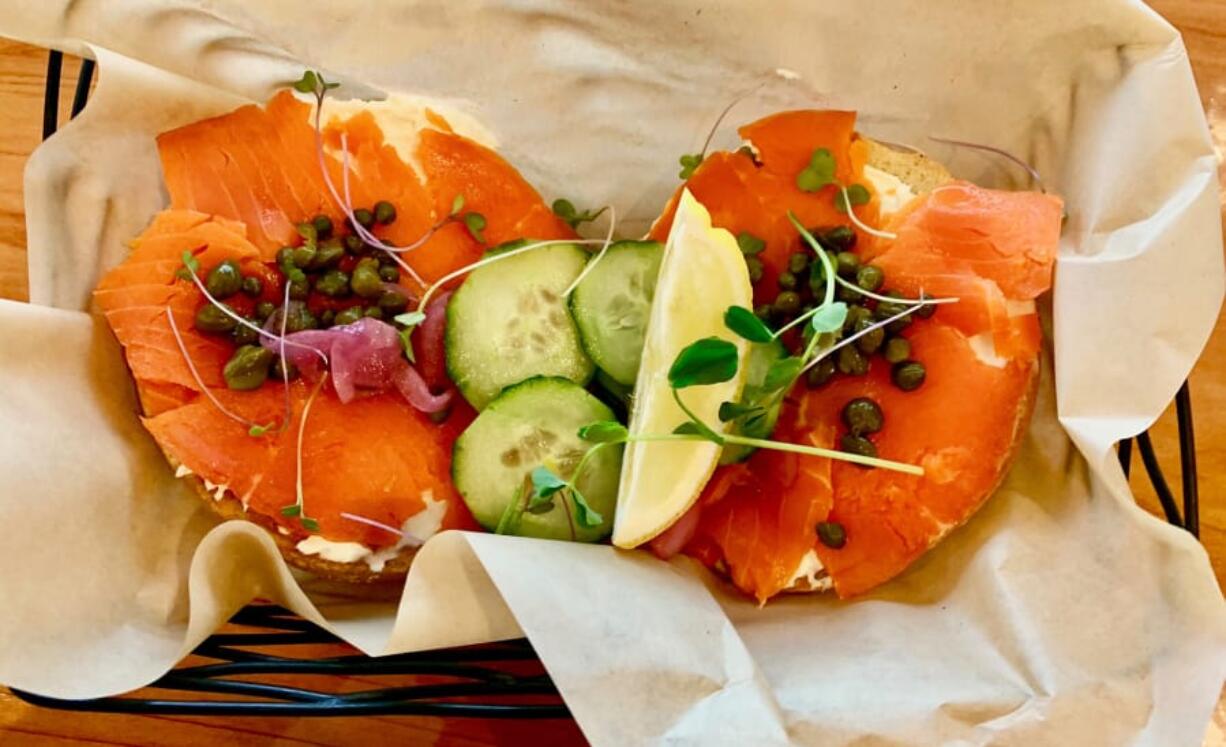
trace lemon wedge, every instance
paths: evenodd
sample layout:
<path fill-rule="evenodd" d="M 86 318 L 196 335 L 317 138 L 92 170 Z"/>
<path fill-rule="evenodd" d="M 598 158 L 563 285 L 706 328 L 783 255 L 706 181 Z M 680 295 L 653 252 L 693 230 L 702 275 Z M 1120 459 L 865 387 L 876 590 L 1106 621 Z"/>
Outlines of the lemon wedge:
<path fill-rule="evenodd" d="M 635 388 L 629 427 L 630 434 L 669 434 L 688 419 L 674 400 L 668 378 L 669 369 L 680 350 L 700 339 L 715 336 L 733 342 L 742 358 L 748 343 L 726 329 L 723 322 L 724 312 L 732 305 L 751 307 L 752 293 L 747 267 L 734 237 L 728 231 L 712 226 L 709 211 L 687 190 L 683 190 L 666 244 Z M 654 538 L 670 526 L 695 503 L 718 463 L 721 447 L 708 441 L 631 441 L 624 454 L 612 540 L 617 547 L 633 548 Z M 712 428 L 721 429 L 718 413 L 721 402 L 735 400 L 743 383 L 743 365 L 734 379 L 720 384 L 690 387 L 679 392 L 689 408 Z"/>

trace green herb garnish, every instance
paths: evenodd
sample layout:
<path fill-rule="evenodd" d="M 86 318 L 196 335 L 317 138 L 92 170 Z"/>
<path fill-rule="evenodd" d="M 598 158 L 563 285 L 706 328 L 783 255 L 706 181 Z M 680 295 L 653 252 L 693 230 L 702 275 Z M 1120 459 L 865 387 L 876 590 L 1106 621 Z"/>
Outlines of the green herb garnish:
<path fill-rule="evenodd" d="M 835 183 L 836 161 L 830 150 L 825 148 L 817 148 L 811 156 L 810 163 L 796 176 L 796 186 L 804 192 L 816 192 L 824 187 Z"/>
<path fill-rule="evenodd" d="M 463 216 L 463 222 L 465 226 L 474 239 L 483 244 L 486 243 L 482 231 L 486 228 L 487 222 L 485 218 L 481 213 L 473 212 L 469 212 Z"/>
<path fill-rule="evenodd" d="M 774 337 L 772 332 L 761 319 L 750 310 L 740 306 L 731 306 L 726 311 L 724 317 L 724 324 L 731 331 L 748 341 L 761 343 L 770 342 Z"/>
<path fill-rule="evenodd" d="M 577 229 L 582 223 L 594 221 L 607 210 L 608 206 L 602 207 L 598 210 L 587 210 L 579 211 L 571 201 L 563 198 L 559 198 L 553 202 L 551 208 L 554 214 L 564 221 L 573 229 Z"/>
<path fill-rule="evenodd" d="M 704 160 L 705 154 L 686 154 L 679 157 L 679 163 L 682 167 L 679 173 L 679 177 L 684 180 L 688 180 Z"/>
<path fill-rule="evenodd" d="M 743 255 L 747 256 L 751 256 L 761 253 L 765 248 L 765 241 L 748 232 L 742 232 L 737 235 L 736 240 L 739 248 Z"/>
<path fill-rule="evenodd" d="M 839 212 L 848 213 L 848 202 L 853 206 L 858 206 L 866 204 L 871 200 L 871 195 L 867 189 L 862 184 L 851 184 L 844 190 L 840 190 L 835 196 L 835 207 Z"/>

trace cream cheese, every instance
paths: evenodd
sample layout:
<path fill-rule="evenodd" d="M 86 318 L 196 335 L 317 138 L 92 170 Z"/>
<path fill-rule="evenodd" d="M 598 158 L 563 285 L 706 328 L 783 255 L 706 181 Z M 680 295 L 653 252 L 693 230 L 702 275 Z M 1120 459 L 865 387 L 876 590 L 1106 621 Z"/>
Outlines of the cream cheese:
<path fill-rule="evenodd" d="M 986 365 L 997 368 L 1003 368 L 1008 361 L 998 355 L 994 343 L 992 332 L 984 332 L 966 338 L 968 343 L 978 360 Z"/>
<path fill-rule="evenodd" d="M 878 197 L 880 205 L 880 214 L 884 217 L 898 212 L 916 196 L 913 190 L 904 182 L 895 175 L 866 164 L 863 172 L 865 177 L 872 185 Z"/>
<path fill-rule="evenodd" d="M 425 177 L 416 155 L 417 147 L 422 129 L 440 129 L 427 118 L 427 109 L 446 120 L 454 132 L 491 149 L 497 146 L 496 138 L 473 117 L 446 102 L 426 97 L 395 93 L 383 100 L 371 101 L 326 99 L 323 110 L 326 123 L 346 120 L 363 112 L 370 112 L 383 134 L 386 143 L 391 145 L 400 159 L 412 167 L 419 177 Z M 329 154 L 336 157 L 337 153 L 329 149 Z M 311 117 L 315 113 L 312 105 Z"/>
<path fill-rule="evenodd" d="M 440 531 L 448 507 L 445 501 L 435 500 L 432 491 L 428 490 L 420 494 L 426 504 L 423 509 L 406 520 L 401 527 L 402 536 L 395 545 L 377 550 L 358 542 L 329 540 L 315 534 L 299 542 L 295 548 L 304 555 L 315 556 L 328 561 L 342 563 L 353 563 L 364 560 L 372 571 L 378 573 L 405 548 L 419 546 Z"/>
<path fill-rule="evenodd" d="M 305 555 L 317 556 L 324 560 L 341 563 L 352 563 L 365 558 L 371 554 L 371 549 L 361 543 L 348 541 L 342 542 L 328 540 L 318 535 L 313 535 L 297 543 L 296 549 Z"/>
<path fill-rule="evenodd" d="M 1012 318 L 1014 317 L 1030 315 L 1036 313 L 1036 308 L 1034 300 L 1020 300 L 1006 299 L 1006 307 L 1008 316 Z"/>
<path fill-rule="evenodd" d="M 832 587 L 832 581 L 828 575 L 819 578 L 819 574 L 823 572 L 824 568 L 814 549 L 810 549 L 802 558 L 788 585 L 789 588 L 794 587 L 802 580 L 806 582 L 805 588 L 826 591 Z"/>

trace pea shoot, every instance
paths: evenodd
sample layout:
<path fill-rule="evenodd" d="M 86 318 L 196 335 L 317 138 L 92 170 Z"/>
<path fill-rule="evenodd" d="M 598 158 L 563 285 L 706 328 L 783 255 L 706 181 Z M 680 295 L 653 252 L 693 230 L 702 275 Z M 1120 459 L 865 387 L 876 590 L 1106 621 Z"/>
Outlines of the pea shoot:
<path fill-rule="evenodd" d="M 594 211 L 589 209 L 579 211 L 572 202 L 564 198 L 559 198 L 553 202 L 551 208 L 553 213 L 573 229 L 577 229 L 580 224 L 594 221 L 610 207 L 606 206 Z"/>

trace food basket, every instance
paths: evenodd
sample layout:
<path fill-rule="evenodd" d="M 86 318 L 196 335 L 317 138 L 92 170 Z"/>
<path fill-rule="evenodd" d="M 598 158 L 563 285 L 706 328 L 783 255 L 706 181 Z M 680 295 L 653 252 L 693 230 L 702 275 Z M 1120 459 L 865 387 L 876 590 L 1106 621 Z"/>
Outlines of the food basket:
<path fill-rule="evenodd" d="M 75 711 L 172 715 L 326 717 L 376 715 L 529 719 L 566 717 L 570 714 L 527 639 L 382 657 L 359 655 L 330 633 L 278 606 L 255 603 L 238 612 L 229 622 L 243 630 L 218 633 L 205 640 L 186 660 L 147 687 L 139 697 L 125 696 L 63 701 L 14 690 L 16 696 L 36 706 Z M 1118 456 L 1125 475 L 1129 472 L 1134 444 L 1168 522 L 1198 536 L 1197 475 L 1190 392 L 1186 381 L 1176 395 L 1182 485 L 1180 506 L 1159 465 L 1147 432 L 1118 444 Z M 43 121 L 44 140 L 57 130 L 63 53 L 52 51 L 48 60 Z M 86 59 L 82 64 L 71 108 L 73 117 L 85 107 L 96 64 Z M 295 686 L 284 684 L 287 677 L 294 677 Z"/>

